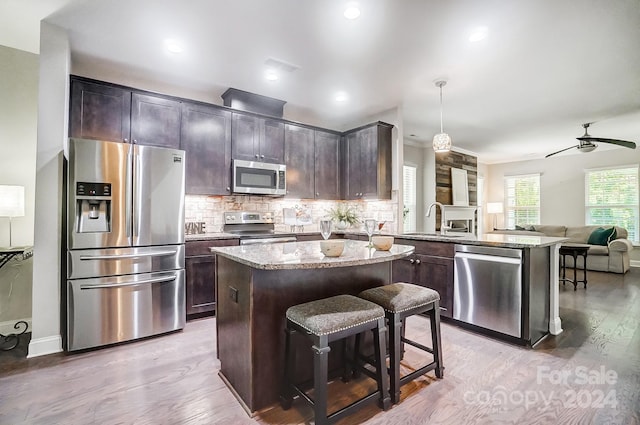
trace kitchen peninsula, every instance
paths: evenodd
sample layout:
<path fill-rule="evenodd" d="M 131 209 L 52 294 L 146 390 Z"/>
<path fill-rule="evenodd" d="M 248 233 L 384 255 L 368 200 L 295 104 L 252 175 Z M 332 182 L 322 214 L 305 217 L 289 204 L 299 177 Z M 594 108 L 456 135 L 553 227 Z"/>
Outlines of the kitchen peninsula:
<path fill-rule="evenodd" d="M 251 414 L 277 401 L 283 366 L 285 314 L 287 308 L 293 305 L 341 294 L 357 294 L 366 289 L 390 283 L 392 276 L 392 262 L 410 255 L 415 249 L 411 246 L 395 245 L 388 251 L 379 251 L 368 247 L 365 241 L 346 240 L 343 254 L 339 257 L 325 257 L 320 250 L 320 243 L 316 241 L 210 248 L 216 255 L 218 304 L 216 316 L 218 355 L 221 364 L 220 374 L 241 402 L 246 411 Z"/>

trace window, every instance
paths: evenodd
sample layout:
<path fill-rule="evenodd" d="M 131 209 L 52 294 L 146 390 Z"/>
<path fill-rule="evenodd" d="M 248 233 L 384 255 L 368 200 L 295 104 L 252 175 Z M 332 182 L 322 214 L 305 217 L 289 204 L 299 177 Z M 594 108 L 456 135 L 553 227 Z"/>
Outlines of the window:
<path fill-rule="evenodd" d="M 540 174 L 531 174 L 529 175 L 522 175 L 505 177 L 505 198 L 506 228 L 513 229 L 517 225 L 540 224 Z"/>
<path fill-rule="evenodd" d="M 414 166 L 409 166 L 405 165 L 403 168 L 403 216 L 404 232 L 412 232 L 416 231 L 416 184 L 417 168 Z"/>
<path fill-rule="evenodd" d="M 589 225 L 616 225 L 624 228 L 629 232 L 628 239 L 637 243 L 639 234 L 638 229 L 639 204 L 638 185 L 638 165 L 601 169 L 585 170 L 585 223 Z"/>

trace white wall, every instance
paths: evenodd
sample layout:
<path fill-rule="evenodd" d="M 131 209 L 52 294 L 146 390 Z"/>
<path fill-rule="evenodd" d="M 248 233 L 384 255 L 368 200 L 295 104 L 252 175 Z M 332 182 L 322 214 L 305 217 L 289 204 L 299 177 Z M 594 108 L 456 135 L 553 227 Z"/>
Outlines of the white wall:
<path fill-rule="evenodd" d="M 585 199 L 584 170 L 594 168 L 636 164 L 640 163 L 640 149 L 633 150 L 622 148 L 606 150 L 600 148 L 590 153 L 579 153 L 571 155 L 564 155 L 543 159 L 491 165 L 487 166 L 487 202 L 504 202 L 504 176 L 535 173 L 541 173 L 540 182 L 541 224 L 556 224 L 570 226 L 580 226 L 585 224 L 585 216 L 584 203 Z M 640 259 L 640 251 L 636 248 L 632 254 L 633 258 Z M 498 217 L 498 227 L 503 227 L 505 217 Z"/>
<path fill-rule="evenodd" d="M 0 148 L 2 152 L 0 156 L 0 184 L 20 185 L 25 187 L 25 216 L 12 218 L 12 246 L 33 246 L 36 147 L 37 137 L 38 69 L 38 55 L 0 45 Z M 17 320 L 31 320 L 32 276 L 32 259 L 22 260 L 19 255 L 0 269 L 0 333 L 7 335 Z M 9 246 L 9 218 L 1 217 L 0 222 L 0 246 Z"/>
<path fill-rule="evenodd" d="M 32 334 L 28 358 L 62 351 L 61 327 L 61 303 L 60 299 L 61 277 L 60 272 L 61 258 L 63 195 L 63 154 L 67 141 L 70 52 L 67 34 L 61 28 L 42 22 L 41 27 L 38 110 L 38 125 L 36 173 L 34 260 Z"/>

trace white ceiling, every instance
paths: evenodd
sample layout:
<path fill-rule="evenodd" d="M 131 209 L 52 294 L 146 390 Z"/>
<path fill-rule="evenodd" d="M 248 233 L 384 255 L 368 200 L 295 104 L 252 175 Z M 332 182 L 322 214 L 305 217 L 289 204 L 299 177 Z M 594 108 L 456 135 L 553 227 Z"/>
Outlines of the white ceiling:
<path fill-rule="evenodd" d="M 449 80 L 443 90 L 445 131 L 451 135 L 455 147 L 477 153 L 481 161 L 489 163 L 534 158 L 576 144 L 583 122 L 597 122 L 589 129 L 592 135 L 640 142 L 640 2 L 636 0 L 523 0 L 507 2 L 503 0 L 360 0 L 361 18 L 351 22 L 341 15 L 347 0 L 192 0 L 185 2 L 162 0 L 111 0 L 3 1 L 0 25 L 26 18 L 24 3 L 43 7 L 35 22 L 52 12 L 45 20 L 68 30 L 75 64 L 91 61 L 197 91 L 209 92 L 231 87 L 285 100 L 288 107 L 312 113 L 316 122 L 337 130 L 360 118 L 401 105 L 405 138 L 430 145 L 432 136 L 439 131 L 439 92 L 433 81 L 442 78 Z M 274 83 L 264 80 L 264 61 L 272 57 L 301 67 Z M 23 28 L 16 24 L 0 31 L 0 43 L 31 51 L 33 42 L 13 45 L 3 32 L 12 32 L 16 40 L 36 26 L 33 22 Z M 489 27 L 489 38 L 475 44 L 468 41 L 468 31 L 479 24 Z M 186 45 L 183 54 L 171 55 L 163 50 L 163 39 L 176 38 Z M 339 105 L 332 98 L 337 90 L 347 91 L 350 100 Z M 630 153 L 640 158 L 640 149 Z"/>

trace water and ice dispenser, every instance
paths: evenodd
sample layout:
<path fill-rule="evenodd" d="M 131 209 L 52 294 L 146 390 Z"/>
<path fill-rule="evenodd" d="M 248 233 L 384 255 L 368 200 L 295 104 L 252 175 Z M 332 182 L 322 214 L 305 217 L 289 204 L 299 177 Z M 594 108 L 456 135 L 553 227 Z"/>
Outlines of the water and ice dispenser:
<path fill-rule="evenodd" d="M 98 183 L 76 182 L 76 227 L 76 233 L 111 232 L 111 183 Z"/>

